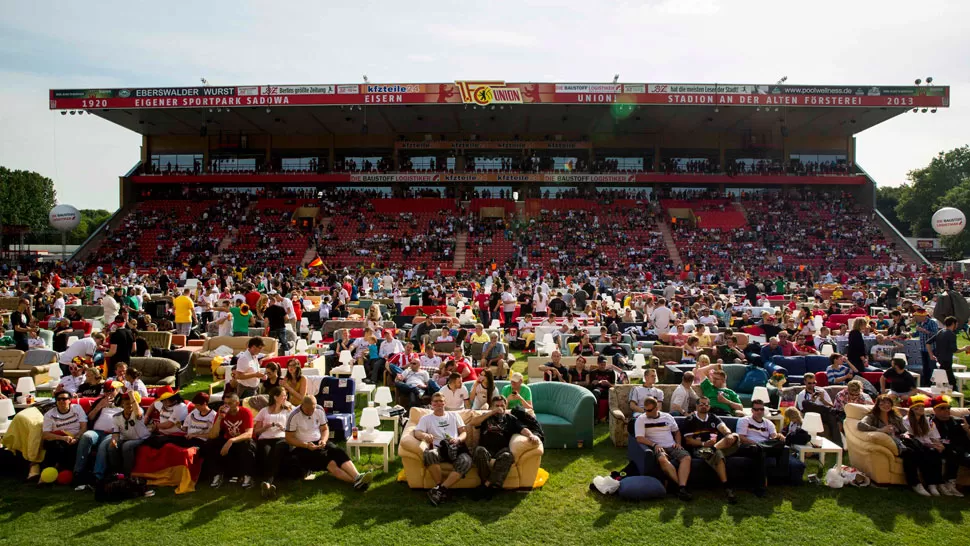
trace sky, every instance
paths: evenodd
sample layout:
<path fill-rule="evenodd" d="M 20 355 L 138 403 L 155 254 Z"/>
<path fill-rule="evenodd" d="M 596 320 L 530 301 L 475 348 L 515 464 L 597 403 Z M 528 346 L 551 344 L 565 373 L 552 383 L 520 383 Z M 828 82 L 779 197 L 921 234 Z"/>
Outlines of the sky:
<path fill-rule="evenodd" d="M 211 85 L 359 83 L 365 73 L 372 82 L 445 82 L 460 79 L 497 79 L 509 81 L 609 82 L 617 72 L 622 83 L 772 83 L 787 75 L 789 84 L 910 85 L 914 79 L 932 76 L 935 84 L 951 85 L 951 107 L 934 114 L 905 114 L 857 135 L 857 161 L 881 186 L 905 183 L 907 171 L 926 165 L 935 153 L 970 143 L 970 34 L 965 31 L 970 1 L 934 1 L 919 9 L 910 0 L 785 2 L 754 0 L 672 0 L 610 1 L 528 0 L 476 2 L 282 1 L 141 2 L 137 0 L 78 2 L 0 0 L 0 166 L 37 171 L 54 180 L 60 202 L 83 208 L 118 208 L 118 179 L 138 161 L 141 141 L 138 135 L 94 116 L 63 116 L 48 109 L 49 88 L 195 86 L 203 76 Z"/>

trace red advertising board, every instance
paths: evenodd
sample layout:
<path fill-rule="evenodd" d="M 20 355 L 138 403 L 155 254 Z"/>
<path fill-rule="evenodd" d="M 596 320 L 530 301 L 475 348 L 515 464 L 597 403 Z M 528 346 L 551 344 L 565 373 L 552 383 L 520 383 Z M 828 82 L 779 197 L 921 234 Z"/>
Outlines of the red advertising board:
<path fill-rule="evenodd" d="M 698 84 L 510 83 L 483 80 L 433 84 L 369 84 L 259 85 L 226 87 L 144 88 L 50 90 L 50 109 L 133 109 L 328 105 L 465 104 L 475 107 L 522 104 L 611 104 L 834 107 L 941 108 L 949 106 L 949 86 L 812 86 L 721 84 Z"/>

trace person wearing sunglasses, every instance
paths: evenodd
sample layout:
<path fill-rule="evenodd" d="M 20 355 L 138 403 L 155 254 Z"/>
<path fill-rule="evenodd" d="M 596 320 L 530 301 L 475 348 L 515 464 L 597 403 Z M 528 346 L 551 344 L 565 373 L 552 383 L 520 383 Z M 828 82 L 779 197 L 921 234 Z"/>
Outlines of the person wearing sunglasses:
<path fill-rule="evenodd" d="M 761 474 L 756 478 L 755 496 L 764 496 L 766 489 L 766 482 L 764 478 L 765 456 L 774 456 L 781 462 L 787 464 L 787 460 L 781 461 L 785 458 L 778 453 L 778 448 L 784 448 L 785 437 L 775 429 L 773 422 L 765 418 L 766 410 L 765 403 L 761 400 L 753 400 L 751 408 L 751 415 L 740 418 L 737 424 L 736 431 L 742 444 L 736 453 L 737 456 L 747 456 L 755 459 L 756 468 L 760 469 Z"/>
<path fill-rule="evenodd" d="M 56 405 L 44 415 L 42 430 L 43 446 L 46 452 L 43 467 L 55 467 L 59 470 L 73 470 L 76 461 L 79 439 L 87 429 L 87 416 L 80 405 L 71 403 L 72 396 L 68 392 L 61 391 L 55 397 Z"/>
<path fill-rule="evenodd" d="M 686 488 L 691 468 L 691 458 L 689 453 L 682 447 L 680 430 L 673 416 L 667 413 L 661 412 L 658 400 L 652 397 L 646 397 L 642 403 L 643 413 L 635 420 L 634 431 L 637 442 L 653 450 L 656 459 L 660 468 L 669 479 L 678 484 L 677 496 L 684 502 L 691 501 L 692 495 Z"/>

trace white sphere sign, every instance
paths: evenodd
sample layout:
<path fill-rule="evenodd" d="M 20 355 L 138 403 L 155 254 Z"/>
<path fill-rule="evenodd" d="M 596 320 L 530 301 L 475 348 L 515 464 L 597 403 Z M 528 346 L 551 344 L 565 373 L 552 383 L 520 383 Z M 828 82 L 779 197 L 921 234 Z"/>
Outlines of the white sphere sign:
<path fill-rule="evenodd" d="M 944 207 L 935 212 L 932 217 L 931 223 L 934 230 L 939 234 L 945 236 L 952 236 L 958 234 L 965 228 L 966 222 L 966 218 L 963 212 L 958 209 L 951 207 Z"/>
<path fill-rule="evenodd" d="M 81 212 L 73 206 L 61 204 L 54 207 L 49 214 L 49 222 L 52 227 L 59 231 L 65 232 L 73 230 L 80 224 L 81 218 Z"/>

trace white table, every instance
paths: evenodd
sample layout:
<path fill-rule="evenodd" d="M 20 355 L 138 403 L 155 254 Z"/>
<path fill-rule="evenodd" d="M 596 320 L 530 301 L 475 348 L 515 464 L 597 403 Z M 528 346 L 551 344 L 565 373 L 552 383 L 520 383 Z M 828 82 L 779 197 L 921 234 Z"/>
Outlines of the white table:
<path fill-rule="evenodd" d="M 800 461 L 804 463 L 806 454 L 811 453 L 819 453 L 820 462 L 824 467 L 825 455 L 831 453 L 836 455 L 836 468 L 840 468 L 842 464 L 843 452 L 843 448 L 832 442 L 826 438 L 819 436 L 821 443 L 821 447 L 816 447 L 810 443 L 805 445 L 794 445 L 793 448 L 798 454 Z"/>
<path fill-rule="evenodd" d="M 43 398 L 45 397 L 35 397 L 34 401 L 30 404 L 25 404 L 15 403 L 14 407 L 16 411 L 20 411 L 26 409 L 35 405 L 35 404 L 53 401 L 53 398 L 49 397 Z"/>
<path fill-rule="evenodd" d="M 394 438 L 395 432 L 377 430 L 372 437 L 367 439 L 363 438 L 364 432 L 359 432 L 357 440 L 351 439 L 347 440 L 346 445 L 348 449 L 352 448 L 356 454 L 356 459 L 360 460 L 360 448 L 382 448 L 383 470 L 388 473 L 389 455 L 390 446 Z"/>
<path fill-rule="evenodd" d="M 366 395 L 367 402 L 370 402 L 376 389 L 376 385 L 364 383 L 363 381 L 358 381 L 355 385 L 355 396 L 360 395 Z"/>
<path fill-rule="evenodd" d="M 956 379 L 957 387 L 957 391 L 961 393 L 963 392 L 963 388 L 966 381 L 970 380 L 970 372 L 963 371 L 959 372 L 954 371 L 954 375 Z"/>
<path fill-rule="evenodd" d="M 967 366 L 965 365 L 955 363 L 953 364 L 952 365 L 952 371 L 957 372 L 966 372 L 967 370 Z"/>
<path fill-rule="evenodd" d="M 390 450 L 390 454 L 392 458 L 396 457 L 395 453 L 399 440 L 400 416 L 392 416 L 379 413 L 379 417 L 382 424 L 385 422 L 393 422 L 393 433 L 392 442 Z"/>

